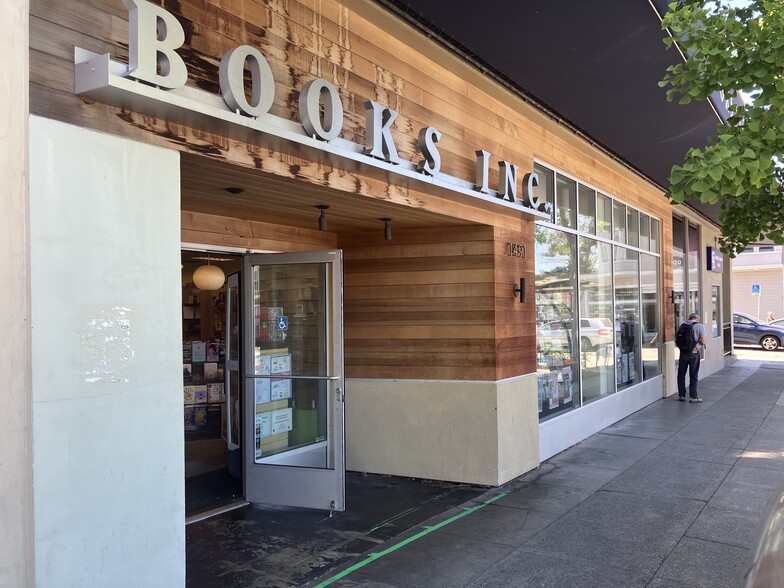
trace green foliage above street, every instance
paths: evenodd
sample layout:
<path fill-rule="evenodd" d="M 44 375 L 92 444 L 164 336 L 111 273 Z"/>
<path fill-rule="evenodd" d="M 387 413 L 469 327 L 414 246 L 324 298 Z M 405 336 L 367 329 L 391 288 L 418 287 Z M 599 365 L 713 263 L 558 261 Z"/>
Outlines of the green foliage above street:
<path fill-rule="evenodd" d="M 669 100 L 678 99 L 682 105 L 694 100 L 705 100 L 715 92 L 722 92 L 726 99 L 736 98 L 741 93 L 752 98 L 742 105 L 732 106 L 727 124 L 718 124 L 717 134 L 705 149 L 690 149 L 683 164 L 674 166 L 671 171 L 669 196 L 673 203 L 680 203 L 689 198 L 720 204 L 719 220 L 722 225 L 721 249 L 733 257 L 750 243 L 765 238 L 784 244 L 784 143 L 784 2 L 780 0 L 751 0 L 739 8 L 725 0 L 701 1 L 690 0 L 672 4 L 662 23 L 674 37 L 664 39 L 669 48 L 676 44 L 687 56 L 687 61 L 670 67 L 660 85 L 666 87 Z"/>

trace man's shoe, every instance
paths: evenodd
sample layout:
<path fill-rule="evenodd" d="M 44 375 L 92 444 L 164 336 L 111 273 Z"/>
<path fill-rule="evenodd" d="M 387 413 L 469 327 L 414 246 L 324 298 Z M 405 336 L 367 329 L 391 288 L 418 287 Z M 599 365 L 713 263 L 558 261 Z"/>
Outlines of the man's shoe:
<path fill-rule="evenodd" d="M 689 402 L 692 403 L 701 403 L 703 400 L 700 398 L 690 398 Z"/>
<path fill-rule="evenodd" d="M 682 401 L 681 402 L 685 401 L 685 397 L 683 396 L 679 396 L 678 399 L 678 401 Z"/>

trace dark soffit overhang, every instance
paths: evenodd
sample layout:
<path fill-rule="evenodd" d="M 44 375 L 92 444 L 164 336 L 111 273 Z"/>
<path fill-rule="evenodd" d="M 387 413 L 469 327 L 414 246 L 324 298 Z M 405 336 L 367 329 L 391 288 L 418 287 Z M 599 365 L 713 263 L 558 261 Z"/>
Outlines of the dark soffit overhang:
<path fill-rule="evenodd" d="M 517 2 L 498 0 L 375 0 L 382 5 L 539 107 L 553 114 L 665 191 L 671 166 L 682 162 L 689 147 L 705 147 L 726 110 L 719 100 L 696 102 L 686 105 L 667 102 L 665 90 L 657 86 L 668 66 L 683 61 L 676 49 L 666 50 L 660 16 L 666 8 L 666 0 L 521 0 Z M 718 206 L 690 200 L 687 205 L 718 226 Z"/>

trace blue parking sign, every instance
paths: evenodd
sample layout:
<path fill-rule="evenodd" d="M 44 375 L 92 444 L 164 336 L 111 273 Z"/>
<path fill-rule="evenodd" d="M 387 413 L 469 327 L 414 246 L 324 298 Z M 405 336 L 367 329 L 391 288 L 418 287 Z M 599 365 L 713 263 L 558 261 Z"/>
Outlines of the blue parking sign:
<path fill-rule="evenodd" d="M 278 330 L 284 331 L 287 330 L 288 326 L 288 317 L 286 316 L 280 316 L 278 319 Z"/>
<path fill-rule="evenodd" d="M 752 284 L 751 289 L 752 287 L 752 296 L 760 296 L 761 292 L 761 285 L 759 284 Z"/>

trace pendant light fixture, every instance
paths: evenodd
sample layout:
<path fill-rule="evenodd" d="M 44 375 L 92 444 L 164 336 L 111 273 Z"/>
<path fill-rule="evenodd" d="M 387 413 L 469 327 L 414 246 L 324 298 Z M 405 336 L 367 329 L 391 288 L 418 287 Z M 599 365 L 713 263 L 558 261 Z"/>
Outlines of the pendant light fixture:
<path fill-rule="evenodd" d="M 325 215 L 325 211 L 330 207 L 327 205 L 316 205 L 315 207 L 320 210 L 319 223 L 319 231 L 327 231 L 327 220 Z"/>
<path fill-rule="evenodd" d="M 385 223 L 384 224 L 384 239 L 387 240 L 392 240 L 392 237 L 390 223 L 392 219 L 390 218 L 385 218 L 378 219 Z"/>
<path fill-rule="evenodd" d="M 193 283 L 199 290 L 208 291 L 212 291 L 220 289 L 223 285 L 225 281 L 225 275 L 222 269 L 216 266 L 210 265 L 210 260 L 208 255 L 207 264 L 197 267 L 193 274 Z"/>

